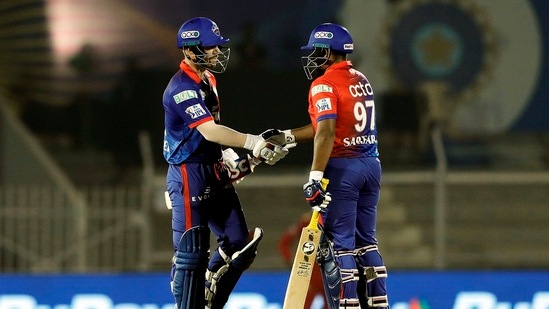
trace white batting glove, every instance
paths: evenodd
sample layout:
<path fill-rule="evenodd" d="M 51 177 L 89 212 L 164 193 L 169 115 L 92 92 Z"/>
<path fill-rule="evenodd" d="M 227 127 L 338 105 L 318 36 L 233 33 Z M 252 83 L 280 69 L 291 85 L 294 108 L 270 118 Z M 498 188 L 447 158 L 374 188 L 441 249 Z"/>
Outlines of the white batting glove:
<path fill-rule="evenodd" d="M 274 151 L 273 149 L 274 152 L 270 159 L 266 160 L 265 163 L 272 165 L 276 164 L 279 160 L 283 159 L 289 152 L 289 151 L 287 148 L 278 146 L 275 146 Z"/>
<path fill-rule="evenodd" d="M 238 170 L 237 166 L 237 162 L 236 162 L 239 158 L 238 154 L 231 148 L 228 148 L 222 151 L 222 159 L 223 163 L 227 166 L 232 175 L 233 171 Z M 233 182 L 235 184 L 237 184 L 241 182 L 245 177 L 243 177 Z"/>
<path fill-rule="evenodd" d="M 234 165 L 235 161 L 240 157 L 238 155 L 232 148 L 228 148 L 222 151 L 222 160 L 225 164 L 229 166 Z"/>
<path fill-rule="evenodd" d="M 252 150 L 252 155 L 259 160 L 268 164 L 273 165 L 281 159 L 285 157 L 289 151 L 288 150 L 289 147 L 284 147 L 275 144 L 266 140 L 260 136 L 256 135 L 247 134 L 247 138 L 245 143 L 244 148 Z"/>
<path fill-rule="evenodd" d="M 295 136 L 292 134 L 290 129 L 286 130 L 272 129 L 268 129 L 261 134 L 261 138 L 262 137 L 269 142 L 282 146 L 286 148 L 291 148 L 296 146 Z"/>

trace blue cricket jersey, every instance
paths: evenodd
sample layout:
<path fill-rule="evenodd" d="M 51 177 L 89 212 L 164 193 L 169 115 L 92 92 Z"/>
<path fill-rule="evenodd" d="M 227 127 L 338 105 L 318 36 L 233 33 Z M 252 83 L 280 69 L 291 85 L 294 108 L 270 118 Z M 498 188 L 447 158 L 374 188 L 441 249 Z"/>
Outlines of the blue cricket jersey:
<path fill-rule="evenodd" d="M 168 164 L 195 163 L 212 163 L 218 161 L 221 157 L 221 148 L 219 144 L 207 141 L 196 128 L 200 124 L 213 120 L 218 124 L 220 106 L 216 86 L 215 76 L 206 70 L 207 81 L 203 81 L 183 60 L 180 65 L 180 70 L 172 77 L 163 94 L 163 105 L 165 112 L 165 125 L 163 149 L 163 154 Z"/>

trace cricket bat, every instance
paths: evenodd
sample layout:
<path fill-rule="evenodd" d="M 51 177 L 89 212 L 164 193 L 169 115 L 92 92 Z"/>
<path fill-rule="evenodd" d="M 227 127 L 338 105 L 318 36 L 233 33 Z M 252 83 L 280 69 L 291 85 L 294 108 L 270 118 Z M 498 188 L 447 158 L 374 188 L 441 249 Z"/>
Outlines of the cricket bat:
<path fill-rule="evenodd" d="M 316 262 L 316 256 L 320 240 L 321 234 L 318 224 L 320 214 L 318 210 L 313 210 L 312 216 L 308 226 L 304 227 L 302 230 L 291 271 L 287 288 L 283 305 L 283 309 L 303 309 L 312 274 L 313 268 Z M 328 184 L 328 179 L 321 179 L 324 190 Z"/>

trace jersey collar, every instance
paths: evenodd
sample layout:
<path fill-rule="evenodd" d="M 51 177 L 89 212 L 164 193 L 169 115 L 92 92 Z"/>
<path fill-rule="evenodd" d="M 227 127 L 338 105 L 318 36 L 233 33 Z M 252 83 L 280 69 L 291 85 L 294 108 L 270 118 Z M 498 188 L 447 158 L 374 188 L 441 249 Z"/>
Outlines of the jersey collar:
<path fill-rule="evenodd" d="M 346 61 L 342 61 L 338 63 L 332 65 L 327 68 L 326 72 L 339 69 L 345 69 L 353 67 L 351 61 L 347 60 Z"/>
<path fill-rule="evenodd" d="M 197 83 L 197 84 L 201 82 L 201 79 L 195 71 L 183 60 L 182 60 L 180 64 L 180 69 L 186 73 L 191 79 Z"/>

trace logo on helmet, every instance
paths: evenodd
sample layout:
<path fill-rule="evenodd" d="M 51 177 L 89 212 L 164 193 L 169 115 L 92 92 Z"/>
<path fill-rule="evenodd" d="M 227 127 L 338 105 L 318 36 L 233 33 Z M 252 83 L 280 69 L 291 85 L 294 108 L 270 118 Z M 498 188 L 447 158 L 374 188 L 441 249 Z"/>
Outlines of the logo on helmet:
<path fill-rule="evenodd" d="M 217 24 L 213 23 L 212 27 L 211 29 L 213 33 L 217 36 L 220 36 L 220 32 L 218 27 Z"/>
<path fill-rule="evenodd" d="M 184 39 L 193 38 L 198 38 L 200 36 L 200 32 L 198 31 L 192 30 L 194 31 L 186 31 L 182 32 L 180 36 Z"/>
<path fill-rule="evenodd" d="M 314 34 L 314 38 L 319 39 L 331 39 L 333 38 L 333 34 L 332 32 L 320 31 L 321 32 L 317 32 Z"/>
<path fill-rule="evenodd" d="M 350 51 L 354 50 L 354 46 L 351 42 L 351 44 L 344 44 L 343 47 L 344 50 L 352 50 Z"/>

